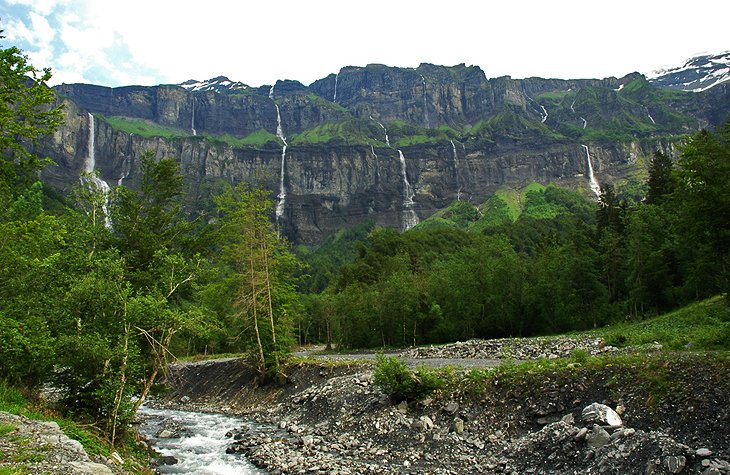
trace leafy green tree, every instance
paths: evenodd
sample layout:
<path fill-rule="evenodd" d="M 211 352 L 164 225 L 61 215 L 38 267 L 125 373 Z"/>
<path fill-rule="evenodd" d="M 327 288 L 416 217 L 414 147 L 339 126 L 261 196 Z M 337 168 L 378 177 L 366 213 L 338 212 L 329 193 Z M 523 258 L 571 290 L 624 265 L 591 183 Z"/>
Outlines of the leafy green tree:
<path fill-rule="evenodd" d="M 219 213 L 218 242 L 221 248 L 220 264 L 226 268 L 219 281 L 211 289 L 221 290 L 230 296 L 231 306 L 229 310 L 234 316 L 241 334 L 246 334 L 254 349 L 252 359 L 260 373 L 276 377 L 280 375 L 280 359 L 288 353 L 292 340 L 291 321 L 295 313 L 300 311 L 299 304 L 291 277 L 296 270 L 297 262 L 278 239 L 270 219 L 272 204 L 264 190 L 249 189 L 242 184 L 234 188 L 230 188 L 216 198 Z"/>
<path fill-rule="evenodd" d="M 29 61 L 27 57 L 16 47 L 0 48 L 0 205 L 7 205 L 13 192 L 23 189 L 33 179 L 35 172 L 43 168 L 49 162 L 36 156 L 32 151 L 33 146 L 52 133 L 62 122 L 61 106 L 53 107 L 55 96 L 53 91 L 44 84 L 51 78 L 50 69 L 37 70 Z"/>
<path fill-rule="evenodd" d="M 156 161 L 151 151 L 147 151 L 141 156 L 140 163 L 142 177 L 139 192 L 123 186 L 118 187 L 110 210 L 116 239 L 116 245 L 124 257 L 131 273 L 130 277 L 137 288 L 154 288 L 159 277 L 156 273 L 157 263 L 156 258 L 169 252 L 185 251 L 185 239 L 190 236 L 192 225 L 183 217 L 181 199 L 184 192 L 183 177 L 177 161 L 170 158 Z"/>

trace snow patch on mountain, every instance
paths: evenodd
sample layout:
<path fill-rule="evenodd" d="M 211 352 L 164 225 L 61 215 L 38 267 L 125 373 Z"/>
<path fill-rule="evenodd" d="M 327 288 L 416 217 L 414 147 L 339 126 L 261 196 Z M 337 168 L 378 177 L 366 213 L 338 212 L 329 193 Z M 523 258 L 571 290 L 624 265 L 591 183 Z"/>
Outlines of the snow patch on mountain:
<path fill-rule="evenodd" d="M 200 81 L 192 79 L 178 85 L 192 92 L 205 92 L 212 91 L 222 93 L 231 93 L 249 88 L 249 86 L 241 82 L 234 82 L 224 76 L 221 76 L 204 81 Z"/>
<path fill-rule="evenodd" d="M 709 89 L 730 79 L 730 50 L 716 55 L 706 54 L 687 59 L 682 66 L 660 69 L 646 75 L 647 79 L 655 86 L 694 92 L 701 92 Z"/>

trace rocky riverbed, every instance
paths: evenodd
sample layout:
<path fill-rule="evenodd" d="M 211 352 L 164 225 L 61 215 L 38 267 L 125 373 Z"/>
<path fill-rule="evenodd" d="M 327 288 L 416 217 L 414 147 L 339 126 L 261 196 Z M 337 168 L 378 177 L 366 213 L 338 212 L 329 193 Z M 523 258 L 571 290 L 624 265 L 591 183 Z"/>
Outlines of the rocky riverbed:
<path fill-rule="evenodd" d="M 645 353 L 638 356 L 617 358 L 605 364 L 570 362 L 565 365 L 525 371 L 503 369 L 478 371 L 453 369 L 448 371 L 455 383 L 421 401 L 395 404 L 373 384 L 372 364 L 343 365 L 303 364 L 290 368 L 288 385 L 254 388 L 254 377 L 238 360 L 173 367 L 173 390 L 165 404 L 171 406 L 234 412 L 279 428 L 275 431 L 261 433 L 243 429 L 231 434 L 230 452 L 245 454 L 253 463 L 273 473 L 372 474 L 565 473 L 681 473 L 730 474 L 730 381 L 730 362 L 727 357 L 689 354 Z M 614 351 L 600 342 L 536 341 L 510 346 L 513 355 L 563 356 L 581 348 L 588 353 Z M 420 349 L 407 352 L 410 357 L 442 355 L 447 361 L 463 358 L 464 346 L 480 358 L 494 357 L 494 343 L 473 341 L 434 349 Z M 620 424 L 584 416 L 584 409 L 596 403 L 616 411 Z M 228 375 L 228 387 L 222 387 L 223 375 Z"/>

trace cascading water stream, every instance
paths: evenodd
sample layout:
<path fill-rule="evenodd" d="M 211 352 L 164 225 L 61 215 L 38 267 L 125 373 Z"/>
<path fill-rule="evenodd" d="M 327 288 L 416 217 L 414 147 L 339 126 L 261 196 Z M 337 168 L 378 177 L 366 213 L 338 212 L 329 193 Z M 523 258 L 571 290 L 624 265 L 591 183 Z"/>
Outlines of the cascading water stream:
<path fill-rule="evenodd" d="M 582 128 L 585 129 L 587 126 L 587 121 L 584 117 L 580 116 L 579 117 L 583 122 Z M 571 111 L 575 114 L 577 115 L 576 110 L 575 112 L 574 106 L 576 102 L 576 100 L 574 100 L 570 106 Z"/>
<path fill-rule="evenodd" d="M 589 178 L 589 186 L 592 192 L 598 197 L 600 196 L 600 185 L 597 180 L 595 176 L 591 158 L 588 146 L 584 145 L 580 145 L 584 148 L 586 154 L 588 166 Z"/>
<path fill-rule="evenodd" d="M 278 197 L 279 200 L 276 207 L 276 218 L 277 222 L 283 215 L 285 207 L 286 196 L 285 179 L 285 169 L 286 151 L 288 144 L 284 135 L 281 123 L 280 111 L 278 105 L 275 105 L 277 113 L 277 136 L 283 143 L 281 158 L 280 183 L 280 191 Z"/>
<path fill-rule="evenodd" d="M 191 124 L 191 128 L 193 136 L 197 136 L 197 132 L 195 128 L 195 103 L 194 99 L 192 99 L 193 96 L 191 95 L 192 107 Z"/>
<path fill-rule="evenodd" d="M 426 128 L 430 128 L 430 123 L 428 114 L 428 110 L 426 90 L 426 81 L 425 77 L 421 74 L 422 84 L 422 92 L 424 107 L 424 116 L 426 127 Z"/>
<path fill-rule="evenodd" d="M 337 72 L 335 77 L 334 92 L 333 102 L 336 103 L 337 101 L 337 96 L 338 80 L 339 72 Z"/>
<path fill-rule="evenodd" d="M 383 124 L 372 117 L 372 115 L 370 115 L 369 118 L 375 122 L 382 128 L 384 132 L 386 145 L 390 147 L 390 144 L 388 135 L 387 130 Z"/>
<path fill-rule="evenodd" d="M 104 197 L 104 203 L 102 206 L 106 227 L 111 229 L 111 222 L 109 216 L 107 205 L 110 192 L 110 187 L 107 182 L 102 179 L 96 174 L 95 167 L 95 119 L 92 113 L 88 113 L 89 122 L 88 141 L 88 147 L 87 156 L 84 161 L 84 170 L 85 176 L 81 178 L 82 184 L 86 184 L 88 179 L 93 185 L 93 189 L 101 191 Z"/>
<path fill-rule="evenodd" d="M 453 140 L 450 140 L 452 147 L 454 163 L 455 176 L 455 180 L 457 189 L 457 200 L 460 201 L 461 187 L 459 173 L 459 164 L 457 151 Z"/>
<path fill-rule="evenodd" d="M 226 453 L 226 449 L 234 440 L 224 437 L 228 431 L 246 426 L 250 429 L 257 429 L 252 424 L 248 424 L 242 419 L 222 415 L 172 410 L 154 409 L 143 406 L 139 412 L 143 419 L 139 432 L 146 437 L 154 449 L 164 456 L 174 457 L 177 462 L 173 465 L 161 465 L 159 469 L 161 473 L 208 475 L 240 475 L 262 474 L 266 472 L 257 468 L 241 455 Z M 159 437 L 167 426 L 182 427 L 171 437 Z"/>
<path fill-rule="evenodd" d="M 276 135 L 283 143 L 281 158 L 280 179 L 280 190 L 278 196 L 278 202 L 276 207 L 275 216 L 278 230 L 280 218 L 283 216 L 286 202 L 286 192 L 285 183 L 286 151 L 288 144 L 282 128 L 280 110 L 278 104 L 274 104 L 276 109 L 277 119 Z M 274 96 L 274 86 L 272 86 L 269 93 L 269 97 L 273 102 Z"/>
<path fill-rule="evenodd" d="M 545 123 L 548 117 L 548 113 L 546 109 L 543 105 L 540 105 L 541 108 L 544 114 L 541 119 L 541 123 Z"/>
<path fill-rule="evenodd" d="M 404 156 L 401 150 L 398 150 L 399 157 L 401 168 L 403 184 L 403 207 L 402 226 L 404 232 L 416 226 L 419 222 L 419 218 L 413 209 L 415 203 L 413 197 L 414 199 L 415 194 L 412 187 L 407 178 L 407 169 Z"/>

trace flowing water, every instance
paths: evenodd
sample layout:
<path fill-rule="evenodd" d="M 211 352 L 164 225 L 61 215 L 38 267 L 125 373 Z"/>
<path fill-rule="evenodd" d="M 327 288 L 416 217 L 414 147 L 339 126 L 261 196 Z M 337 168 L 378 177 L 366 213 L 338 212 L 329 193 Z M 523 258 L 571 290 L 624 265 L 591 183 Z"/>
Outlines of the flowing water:
<path fill-rule="evenodd" d="M 600 186 L 595 176 L 591 158 L 588 146 L 584 145 L 580 145 L 584 148 L 586 154 L 588 166 L 589 176 L 589 185 L 591 190 L 596 196 L 600 196 Z"/>
<path fill-rule="evenodd" d="M 457 200 L 460 201 L 461 189 L 459 173 L 459 167 L 458 156 L 456 148 L 453 140 L 449 140 L 452 146 L 454 165 L 455 175 L 455 179 L 457 190 Z"/>
<path fill-rule="evenodd" d="M 338 72 L 335 77 L 334 89 L 334 93 L 333 102 L 336 103 L 337 101 L 337 94 L 338 80 L 339 72 Z"/>
<path fill-rule="evenodd" d="M 192 101 L 192 107 L 191 124 L 191 128 L 193 136 L 197 136 L 197 132 L 195 128 L 195 103 L 193 99 Z M 191 98 L 192 100 L 192 95 Z"/>
<path fill-rule="evenodd" d="M 284 135 L 282 127 L 279 106 L 275 104 L 277 115 L 277 126 L 276 135 L 283 143 L 281 158 L 280 181 L 280 191 L 278 197 L 278 202 L 276 208 L 276 213 L 275 213 L 277 222 L 283 215 L 285 207 L 286 196 L 285 179 L 285 167 L 286 151 L 288 144 Z"/>
<path fill-rule="evenodd" d="M 421 74 L 422 84 L 422 92 L 424 107 L 424 117 L 426 128 L 430 128 L 430 123 L 428 115 L 428 110 L 426 85 L 426 81 L 425 77 Z"/>
<path fill-rule="evenodd" d="M 95 171 L 95 117 L 90 113 L 88 113 L 89 124 L 88 141 L 88 147 L 87 156 L 84 161 L 84 172 L 88 175 L 82 178 L 82 184 L 86 184 L 86 180 L 90 180 L 93 185 L 94 189 L 99 190 L 103 193 L 105 200 L 102 209 L 104 215 L 106 228 L 111 228 L 111 222 L 108 211 L 107 205 L 110 192 L 110 187 L 107 182 L 100 178 Z"/>
<path fill-rule="evenodd" d="M 412 207 L 415 203 L 413 199 L 415 194 L 411 185 L 408 180 L 406 164 L 404 156 L 401 150 L 398 150 L 403 182 L 403 198 L 404 196 L 403 204 L 404 208 L 403 213 L 403 222 L 402 226 L 404 232 L 416 226 L 419 222 L 419 219 Z"/>
<path fill-rule="evenodd" d="M 389 138 L 388 135 L 387 130 L 383 124 L 372 117 L 372 115 L 370 115 L 369 118 L 374 121 L 383 129 L 385 137 L 385 141 L 387 146 L 390 146 Z"/>
<path fill-rule="evenodd" d="M 172 465 L 160 465 L 160 472 L 164 474 L 234 475 L 262 474 L 267 473 L 253 465 L 241 454 L 226 454 L 226 448 L 234 441 L 224 435 L 229 431 L 247 425 L 243 419 L 217 414 L 209 414 L 175 410 L 155 409 L 143 406 L 138 412 L 144 418 L 139 432 L 146 437 L 154 449 L 164 456 L 173 456 L 178 462 Z M 172 425 L 181 430 L 174 430 L 176 437 L 162 438 L 157 436 L 164 428 Z"/>

